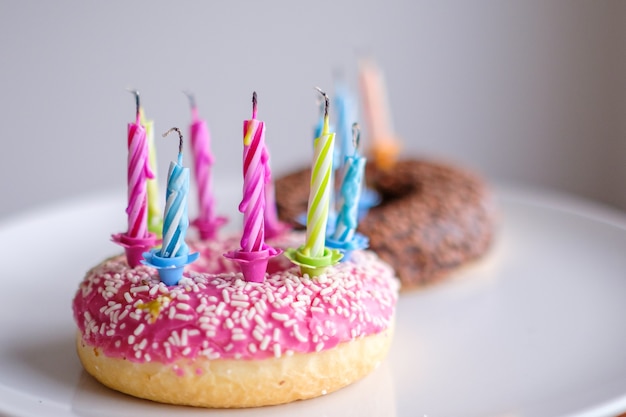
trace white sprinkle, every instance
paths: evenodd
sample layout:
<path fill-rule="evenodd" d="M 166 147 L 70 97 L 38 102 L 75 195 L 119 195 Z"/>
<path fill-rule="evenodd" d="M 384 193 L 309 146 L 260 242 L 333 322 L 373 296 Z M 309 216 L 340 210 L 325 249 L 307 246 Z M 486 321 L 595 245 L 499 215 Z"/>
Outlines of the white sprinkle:
<path fill-rule="evenodd" d="M 144 323 L 140 323 L 133 332 L 135 336 L 139 336 L 144 329 L 145 328 L 145 324 Z"/>
<path fill-rule="evenodd" d="M 235 300 L 243 301 L 247 301 L 249 300 L 249 296 L 245 294 L 240 294 L 236 293 L 232 295 L 232 299 Z"/>
<path fill-rule="evenodd" d="M 178 293 L 177 298 L 179 300 L 184 301 L 188 301 L 190 300 L 190 296 L 186 294 L 182 293 Z"/>
<path fill-rule="evenodd" d="M 273 340 L 276 342 L 278 342 L 280 338 L 281 330 L 279 328 L 275 328 L 273 334 Z"/>
<path fill-rule="evenodd" d="M 189 305 L 185 303 L 179 303 L 175 306 L 180 310 L 187 311 L 192 310 L 192 307 Z"/>
<path fill-rule="evenodd" d="M 246 339 L 247 338 L 245 334 L 239 333 L 233 333 L 231 336 L 231 340 L 236 341 L 241 341 Z"/>
<path fill-rule="evenodd" d="M 229 304 L 233 307 L 237 307 L 246 308 L 248 307 L 250 303 L 245 301 L 236 300 L 232 300 Z"/>
<path fill-rule="evenodd" d="M 257 349 L 256 345 L 254 343 L 250 343 L 248 346 L 248 350 L 252 353 L 256 353 Z"/>
<path fill-rule="evenodd" d="M 258 315 L 255 315 L 254 318 L 255 322 L 260 326 L 264 328 L 268 327 L 267 326 L 267 324 L 265 321 L 262 316 Z"/>
<path fill-rule="evenodd" d="M 140 292 L 146 292 L 150 289 L 148 285 L 141 285 L 143 286 L 134 287 L 130 288 L 130 292 L 134 294 Z"/>
<path fill-rule="evenodd" d="M 127 303 L 132 303 L 133 301 L 132 295 L 128 292 L 125 292 L 124 295 L 124 297 Z"/>
<path fill-rule="evenodd" d="M 150 288 L 149 293 L 150 296 L 154 296 L 158 291 L 159 290 L 159 286 L 158 285 L 154 285 L 154 286 Z"/>
<path fill-rule="evenodd" d="M 322 314 L 325 312 L 323 308 L 321 307 L 311 307 L 310 310 L 312 312 L 314 312 Z"/>
<path fill-rule="evenodd" d="M 181 334 L 181 346 L 187 346 L 188 344 L 188 330 L 186 329 L 182 329 Z"/>
<path fill-rule="evenodd" d="M 295 319 L 291 319 L 285 322 L 284 323 L 284 327 L 288 328 L 293 326 L 298 321 Z"/>
<path fill-rule="evenodd" d="M 224 289 L 222 289 L 222 297 L 225 303 L 229 304 L 230 302 L 230 295 L 228 290 Z"/>
<path fill-rule="evenodd" d="M 186 347 L 182 352 L 183 357 L 184 356 L 186 356 L 191 352 L 191 348 L 190 347 Z"/>
<path fill-rule="evenodd" d="M 144 338 L 139 344 L 138 347 L 138 349 L 143 350 L 147 345 L 147 341 L 148 343 L 147 339 Z"/>
<path fill-rule="evenodd" d="M 197 336 L 201 334 L 200 330 L 196 329 L 190 329 L 188 332 L 188 336 Z"/>
<path fill-rule="evenodd" d="M 232 322 L 231 318 L 227 318 L 224 323 L 225 327 L 229 329 L 233 329 L 234 325 L 233 320 Z"/>
<path fill-rule="evenodd" d="M 289 319 L 289 315 L 287 314 L 280 313 L 276 312 L 272 312 L 271 317 L 276 320 L 279 321 L 286 321 Z"/>
<path fill-rule="evenodd" d="M 300 334 L 299 329 L 297 325 L 294 325 L 293 328 L 294 337 L 299 341 L 304 343 L 307 342 L 308 342 L 308 340 L 304 335 Z"/>
<path fill-rule="evenodd" d="M 128 344 L 131 345 L 135 343 L 135 336 L 133 335 L 129 335 L 128 338 Z"/>
<path fill-rule="evenodd" d="M 319 342 L 319 344 L 318 342 L 315 348 L 316 352 L 320 352 L 324 348 L 324 344 L 323 342 Z"/>
<path fill-rule="evenodd" d="M 263 334 L 261 330 L 258 329 L 260 328 L 255 328 L 252 333 L 252 335 L 257 341 L 261 342 L 263 339 Z"/>
<path fill-rule="evenodd" d="M 141 357 L 142 353 L 141 351 L 137 351 L 135 352 L 135 356 L 138 360 Z"/>
<path fill-rule="evenodd" d="M 194 316 L 185 314 L 178 313 L 173 316 L 174 320 L 175 319 L 183 321 L 189 321 L 193 320 L 193 317 Z"/>
<path fill-rule="evenodd" d="M 169 343 L 165 342 L 164 345 L 166 353 L 166 357 L 169 359 L 171 359 L 172 355 L 170 345 Z"/>
<path fill-rule="evenodd" d="M 274 356 L 277 358 L 280 358 L 281 356 L 281 348 L 280 344 L 277 343 L 273 345 Z"/>
<path fill-rule="evenodd" d="M 266 350 L 271 340 L 272 339 L 268 336 L 265 336 L 261 342 L 259 348 L 264 351 Z"/>
<path fill-rule="evenodd" d="M 216 315 L 220 316 L 222 312 L 226 306 L 227 305 L 223 302 L 220 302 L 217 307 L 215 311 Z"/>
<path fill-rule="evenodd" d="M 294 308 L 298 308 L 306 306 L 304 301 L 297 301 L 290 304 Z"/>

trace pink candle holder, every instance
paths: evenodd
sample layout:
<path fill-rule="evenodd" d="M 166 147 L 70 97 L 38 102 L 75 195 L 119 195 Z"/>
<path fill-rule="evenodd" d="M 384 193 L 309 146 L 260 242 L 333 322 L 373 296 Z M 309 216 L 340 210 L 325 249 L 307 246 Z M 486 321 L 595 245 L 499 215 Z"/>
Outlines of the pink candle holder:
<path fill-rule="evenodd" d="M 262 282 L 264 281 L 269 259 L 282 253 L 283 250 L 265 246 L 263 250 L 247 252 L 242 250 L 232 251 L 225 253 L 224 256 L 234 262 L 238 263 L 246 281 L 251 282 Z"/>
<path fill-rule="evenodd" d="M 139 238 L 130 236 L 126 233 L 113 234 L 111 238 L 113 242 L 123 247 L 124 247 L 127 260 L 127 262 L 131 268 L 133 268 L 140 265 L 143 258 L 142 255 L 144 252 L 148 251 L 157 244 L 157 238 L 155 234 L 149 232 L 145 238 Z"/>
<path fill-rule="evenodd" d="M 228 222 L 228 218 L 219 216 L 213 218 L 209 220 L 205 220 L 198 218 L 193 221 L 192 224 L 197 230 L 201 239 L 204 240 L 209 240 L 214 239 L 217 235 L 217 233 L 222 226 Z"/>

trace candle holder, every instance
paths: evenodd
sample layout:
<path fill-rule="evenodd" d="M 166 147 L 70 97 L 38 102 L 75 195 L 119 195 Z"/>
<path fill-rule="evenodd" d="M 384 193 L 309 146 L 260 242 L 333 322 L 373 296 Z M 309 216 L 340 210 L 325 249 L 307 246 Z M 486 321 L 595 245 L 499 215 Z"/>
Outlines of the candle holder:
<path fill-rule="evenodd" d="M 142 254 L 156 245 L 157 241 L 156 234 L 149 232 L 145 238 L 138 238 L 130 236 L 126 233 L 113 234 L 111 237 L 112 241 L 121 246 L 124 247 L 127 260 L 127 262 L 131 268 L 133 268 L 140 265 L 142 261 Z"/>
<path fill-rule="evenodd" d="M 165 285 L 170 286 L 177 285 L 183 275 L 183 271 L 185 266 L 195 261 L 199 257 L 199 253 L 195 253 L 174 257 L 161 257 L 161 248 L 157 248 L 143 253 L 143 259 L 140 263 L 154 268 L 158 271 L 160 279 Z"/>
<path fill-rule="evenodd" d="M 222 226 L 228 222 L 228 217 L 217 216 L 209 220 L 205 220 L 198 218 L 193 221 L 192 224 L 197 230 L 201 239 L 206 240 L 214 239 L 216 236 L 218 231 Z"/>
<path fill-rule="evenodd" d="M 263 282 L 265 278 L 265 274 L 267 270 L 267 266 L 270 259 L 282 253 L 282 250 L 268 246 L 264 246 L 264 249 L 260 251 L 254 251 L 248 252 L 241 250 L 227 252 L 223 256 L 234 262 L 238 263 L 246 281 L 251 282 Z"/>
<path fill-rule="evenodd" d="M 302 246 L 297 249 L 290 248 L 285 251 L 285 256 L 293 263 L 299 266 L 302 274 L 307 274 L 311 277 L 316 277 L 325 273 L 328 267 L 334 265 L 342 259 L 343 255 L 338 249 L 330 249 L 326 247 L 324 249 L 323 255 L 319 257 L 309 256 L 304 253 L 304 246 Z"/>
<path fill-rule="evenodd" d="M 350 240 L 344 241 L 334 239 L 331 237 L 327 237 L 325 241 L 325 245 L 330 248 L 339 250 L 343 255 L 341 262 L 349 261 L 351 258 L 351 253 L 355 250 L 361 250 L 367 248 L 369 244 L 369 239 L 365 236 L 359 233 L 355 233 Z"/>

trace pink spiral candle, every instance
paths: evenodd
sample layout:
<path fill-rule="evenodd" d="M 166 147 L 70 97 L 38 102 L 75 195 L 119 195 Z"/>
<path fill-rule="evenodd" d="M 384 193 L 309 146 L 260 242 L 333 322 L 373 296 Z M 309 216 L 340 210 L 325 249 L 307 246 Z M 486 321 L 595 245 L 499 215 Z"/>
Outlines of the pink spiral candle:
<path fill-rule="evenodd" d="M 238 210 L 244 214 L 243 222 L 244 224 L 241 245 L 242 251 L 247 252 L 260 251 L 264 249 L 265 181 L 267 159 L 265 155 L 265 126 L 263 122 L 256 119 L 257 111 L 257 98 L 256 91 L 253 95 L 253 112 L 252 119 L 244 121 L 244 134 L 243 173 L 244 177 L 243 192 L 243 197 Z"/>
<path fill-rule="evenodd" d="M 214 158 L 210 150 L 210 136 L 206 122 L 199 117 L 197 108 L 194 104 L 192 107 L 192 123 L 190 129 L 191 142 L 194 159 L 194 174 L 197 186 L 199 208 L 198 219 L 203 222 L 211 222 L 214 218 L 214 204 L 215 204 L 212 186 L 211 166 L 213 165 Z"/>
<path fill-rule="evenodd" d="M 128 227 L 127 236 L 133 238 L 144 238 L 148 236 L 147 212 L 147 179 L 155 178 L 149 164 L 149 152 L 145 129 L 140 123 L 140 115 L 138 110 L 136 121 L 128 124 L 128 175 L 127 179 L 128 189 L 128 204 L 126 211 L 128 218 Z"/>

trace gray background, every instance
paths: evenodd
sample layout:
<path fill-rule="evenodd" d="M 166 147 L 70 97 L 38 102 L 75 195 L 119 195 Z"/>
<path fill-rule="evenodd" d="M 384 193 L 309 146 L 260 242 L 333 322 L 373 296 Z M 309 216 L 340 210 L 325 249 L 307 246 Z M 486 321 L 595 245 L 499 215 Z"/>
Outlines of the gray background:
<path fill-rule="evenodd" d="M 259 115 L 267 124 L 274 169 L 279 174 L 306 163 L 311 156 L 310 137 L 316 118 L 316 96 L 312 87 L 318 85 L 333 91 L 333 73 L 340 70 L 356 93 L 357 61 L 366 54 L 376 59 L 385 72 L 395 128 L 410 154 L 450 160 L 478 171 L 492 182 L 510 182 L 570 192 L 626 210 L 626 1 L 419 1 L 415 0 L 359 1 L 175 1 L 41 2 L 0 0 L 0 138 L 0 218 L 88 193 L 125 187 L 126 124 L 134 118 L 134 101 L 126 88 L 140 88 L 147 115 L 155 120 L 157 133 L 176 125 L 186 129 L 190 116 L 183 88 L 193 91 L 212 132 L 217 177 L 240 176 L 241 122 L 250 115 L 250 92 L 257 90 L 260 98 Z M 157 138 L 161 179 L 176 151 L 176 141 Z"/>

